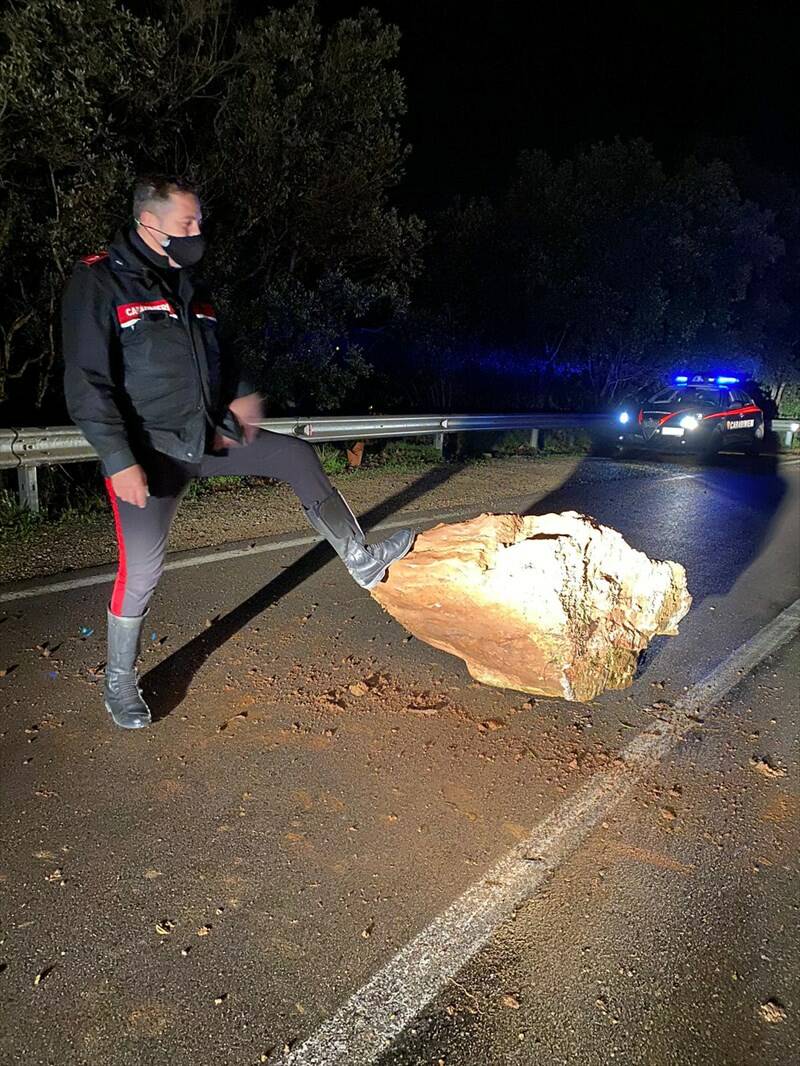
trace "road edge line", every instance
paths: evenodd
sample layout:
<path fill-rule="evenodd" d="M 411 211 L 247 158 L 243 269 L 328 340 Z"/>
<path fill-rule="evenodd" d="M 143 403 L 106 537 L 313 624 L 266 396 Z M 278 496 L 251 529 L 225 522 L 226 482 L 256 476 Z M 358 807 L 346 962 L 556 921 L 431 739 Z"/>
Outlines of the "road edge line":
<path fill-rule="evenodd" d="M 595 774 L 587 784 L 539 823 L 527 839 L 518 844 L 386 963 L 307 1039 L 278 1060 L 285 1066 L 371 1066 L 453 977 L 482 949 L 499 926 L 574 852 L 600 822 L 609 816 L 642 777 L 656 767 L 687 733 L 698 726 L 698 713 L 713 706 L 750 675 L 753 669 L 800 632 L 800 598 L 738 648 L 676 702 L 671 712 L 628 742 L 614 768 Z"/>

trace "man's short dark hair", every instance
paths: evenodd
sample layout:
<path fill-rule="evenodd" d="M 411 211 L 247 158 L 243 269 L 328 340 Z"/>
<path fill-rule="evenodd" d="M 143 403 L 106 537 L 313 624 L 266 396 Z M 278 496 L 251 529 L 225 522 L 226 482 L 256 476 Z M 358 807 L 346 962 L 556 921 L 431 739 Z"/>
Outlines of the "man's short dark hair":
<path fill-rule="evenodd" d="M 133 201 L 133 213 L 134 219 L 138 219 L 143 210 L 156 211 L 166 203 L 172 193 L 179 192 L 198 195 L 196 187 L 189 179 L 179 176 L 157 175 L 143 175 L 138 178 L 134 186 Z"/>

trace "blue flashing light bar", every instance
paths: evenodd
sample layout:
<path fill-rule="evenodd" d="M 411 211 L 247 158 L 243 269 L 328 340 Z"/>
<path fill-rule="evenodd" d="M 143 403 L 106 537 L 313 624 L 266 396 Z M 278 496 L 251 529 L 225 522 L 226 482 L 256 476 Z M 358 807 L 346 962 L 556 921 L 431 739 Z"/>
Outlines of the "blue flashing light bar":
<path fill-rule="evenodd" d="M 738 384 L 741 380 L 739 376 L 725 375 L 712 375 L 696 374 L 692 375 L 684 374 L 679 374 L 674 376 L 673 383 L 678 386 L 690 383 L 700 385 L 708 384 L 721 386 L 723 385 Z"/>

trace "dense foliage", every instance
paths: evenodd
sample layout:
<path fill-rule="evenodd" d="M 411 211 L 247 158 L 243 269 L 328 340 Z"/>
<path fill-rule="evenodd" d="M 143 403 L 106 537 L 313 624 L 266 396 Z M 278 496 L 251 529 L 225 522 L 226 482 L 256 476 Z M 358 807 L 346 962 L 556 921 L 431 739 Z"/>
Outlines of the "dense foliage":
<path fill-rule="evenodd" d="M 471 368 L 464 381 L 481 381 L 480 395 L 490 407 L 505 393 L 513 404 L 528 407 L 610 402 L 678 366 L 734 368 L 763 382 L 776 398 L 798 376 L 800 325 L 800 195 L 785 178 L 760 171 L 736 144 L 715 145 L 713 153 L 701 151 L 667 174 L 648 143 L 635 141 L 599 144 L 559 163 L 541 151 L 524 152 L 508 188 L 498 197 L 455 203 L 436 220 L 417 312 L 405 349 L 425 354 L 419 380 L 433 367 L 437 377 L 429 382 L 431 404 L 442 395 L 459 406 L 454 368 L 461 361 Z"/>
<path fill-rule="evenodd" d="M 505 187 L 486 199 L 456 200 L 426 226 L 391 203 L 408 151 L 399 128 L 405 109 L 403 80 L 396 69 L 401 35 L 371 10 L 325 27 L 313 0 L 251 14 L 254 6 L 232 0 L 17 0 L 0 17 L 0 418 L 5 422 L 62 421 L 57 302 L 74 259 L 103 247 L 118 226 L 129 222 L 129 192 L 136 172 L 156 170 L 193 175 L 202 186 L 212 246 L 207 265 L 227 322 L 228 337 L 269 399 L 269 412 L 413 409 L 505 410 L 609 403 L 679 363 L 734 366 L 760 379 L 779 400 L 799 378 L 800 194 L 786 177 L 761 170 L 738 144 L 705 144 L 679 165 L 666 168 L 645 141 L 600 143 L 559 161 L 536 149 L 523 153 Z"/>
<path fill-rule="evenodd" d="M 404 309 L 423 233 L 419 219 L 402 216 L 388 201 L 388 190 L 400 180 L 406 152 L 397 124 L 404 111 L 404 86 L 394 66 L 400 35 L 367 10 L 324 31 L 311 0 L 252 19 L 224 0 L 174 0 L 164 3 L 127 3 L 120 0 L 32 0 L 12 6 L 0 19 L 0 287 L 0 399 L 43 402 L 58 385 L 58 300 L 74 259 L 103 247 L 117 226 L 130 222 L 130 187 L 137 171 L 189 174 L 201 183 L 213 249 L 208 263 L 229 329 L 229 337 L 276 407 L 292 403 L 335 408 L 369 368 L 349 328 L 377 307 L 384 318 Z"/>

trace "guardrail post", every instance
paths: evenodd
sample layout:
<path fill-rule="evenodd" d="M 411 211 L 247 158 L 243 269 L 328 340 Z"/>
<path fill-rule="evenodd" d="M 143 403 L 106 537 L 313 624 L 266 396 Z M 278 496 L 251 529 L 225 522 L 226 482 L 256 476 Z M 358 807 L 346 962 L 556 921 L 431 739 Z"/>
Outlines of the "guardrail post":
<path fill-rule="evenodd" d="M 540 432 L 538 428 L 533 428 L 530 432 L 530 436 L 529 445 L 532 450 L 538 450 L 540 446 Z"/>
<path fill-rule="evenodd" d="M 37 514 L 40 510 L 39 503 L 37 466 L 20 466 L 18 470 L 18 494 L 21 507 L 25 508 Z"/>
<path fill-rule="evenodd" d="M 784 443 L 787 448 L 791 448 L 793 443 L 794 434 L 793 430 L 789 429 L 786 433 L 784 439 Z"/>
<path fill-rule="evenodd" d="M 443 456 L 444 450 L 444 433 L 438 433 L 433 435 L 433 445 L 442 457 Z"/>

